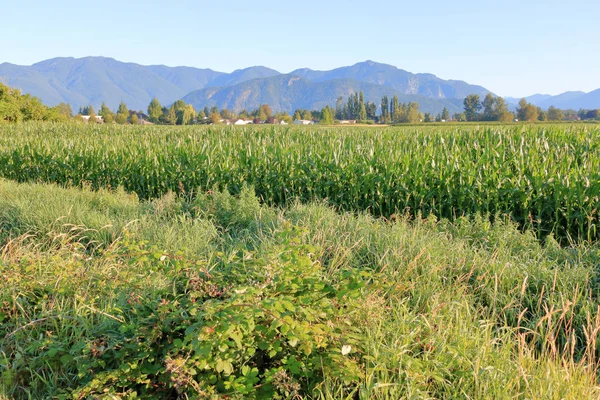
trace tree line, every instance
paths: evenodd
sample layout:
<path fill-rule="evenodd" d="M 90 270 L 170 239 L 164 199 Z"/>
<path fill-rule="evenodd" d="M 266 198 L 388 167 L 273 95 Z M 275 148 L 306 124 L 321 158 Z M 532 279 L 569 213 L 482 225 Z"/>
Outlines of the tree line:
<path fill-rule="evenodd" d="M 464 100 L 464 113 L 456 117 L 460 120 L 463 119 L 466 121 L 496 121 L 507 122 L 515 120 L 520 121 L 559 121 L 567 119 L 571 120 L 600 119 L 600 109 L 596 110 L 564 110 L 551 106 L 546 111 L 540 107 L 530 103 L 524 98 L 520 100 L 514 113 L 508 110 L 508 106 L 503 98 L 494 96 L 490 93 L 481 101 L 479 95 L 475 94 L 468 95 Z"/>
<path fill-rule="evenodd" d="M 43 121 L 65 121 L 69 120 L 84 121 L 83 116 L 89 116 L 88 121 L 96 121 L 96 115 L 101 116 L 104 123 L 137 124 L 147 120 L 152 123 L 170 125 L 213 124 L 240 119 L 251 120 L 255 123 L 276 123 L 282 121 L 289 124 L 296 120 L 309 120 L 326 124 L 332 124 L 337 120 L 353 120 L 362 122 L 387 124 L 444 121 L 494 121 L 507 122 L 515 120 L 524 121 L 553 121 L 583 119 L 600 119 L 600 109 L 586 110 L 562 110 L 552 106 L 547 111 L 522 99 L 514 112 L 510 111 L 508 105 L 503 98 L 488 93 L 482 101 L 478 94 L 469 95 L 463 100 L 464 111 L 451 116 L 447 108 L 435 116 L 430 113 L 422 113 L 418 102 L 401 103 L 397 96 L 383 96 L 379 105 L 372 101 L 366 101 L 363 91 L 351 93 L 346 100 L 341 96 L 336 99 L 335 108 L 328 105 L 319 110 L 296 109 L 291 116 L 286 112 L 274 112 L 268 104 L 264 104 L 251 111 L 243 110 L 239 112 L 207 106 L 198 111 L 191 105 L 179 100 L 168 106 L 163 106 L 155 97 L 148 105 L 147 112 L 129 110 L 126 104 L 121 101 L 115 113 L 103 102 L 97 114 L 93 106 L 81 107 L 74 118 L 70 104 L 62 103 L 54 107 L 46 106 L 37 98 L 0 83 L 0 122 Z"/>
<path fill-rule="evenodd" d="M 7 122 L 42 121 L 65 121 L 70 119 L 72 113 L 70 105 L 62 103 L 54 107 L 46 107 L 39 99 L 28 94 L 23 95 L 19 90 L 11 88 L 1 83 L 0 84 L 0 123 Z"/>

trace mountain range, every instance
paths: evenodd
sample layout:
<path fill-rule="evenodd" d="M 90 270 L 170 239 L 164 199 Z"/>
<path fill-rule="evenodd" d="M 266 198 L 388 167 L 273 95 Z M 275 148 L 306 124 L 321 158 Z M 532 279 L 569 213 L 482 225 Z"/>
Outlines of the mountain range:
<path fill-rule="evenodd" d="M 545 109 L 549 108 L 551 106 L 562 109 L 571 109 L 575 110 L 584 109 L 600 109 L 600 89 L 598 89 L 588 93 L 580 91 L 569 91 L 555 96 L 544 94 L 538 94 L 526 97 L 525 98 L 528 102 Z M 507 102 L 516 105 L 521 100 L 517 98 L 506 97 Z"/>
<path fill-rule="evenodd" d="M 335 105 L 337 97 L 346 97 L 357 91 L 364 91 L 366 101 L 374 101 L 378 106 L 383 95 L 397 95 L 401 102 L 417 101 L 424 112 L 439 113 L 445 106 L 451 112 L 462 111 L 462 100 L 469 94 L 478 94 L 482 97 L 491 92 L 483 87 L 456 80 L 444 80 L 431 74 L 421 73 L 415 74 L 390 65 L 367 61 L 327 71 L 320 71 L 304 68 L 285 74 L 263 66 L 256 66 L 225 73 L 208 69 L 188 67 L 170 67 L 162 65 L 145 66 L 133 63 L 127 63 L 104 57 L 87 57 L 83 58 L 55 58 L 27 66 L 4 63 L 0 64 L 0 81 L 37 97 L 50 106 L 63 102 L 68 103 L 76 110 L 80 107 L 90 105 L 98 108 L 103 101 L 114 110 L 122 100 L 132 109 L 145 110 L 152 98 L 156 97 L 163 105 L 168 105 L 181 98 L 198 109 L 208 106 L 216 106 L 236 111 L 257 109 L 261 104 L 268 104 L 276 111 L 292 111 L 297 108 L 310 109 L 319 109 L 327 105 Z M 547 104 L 563 108 L 600 108 L 600 89 L 592 93 L 569 92 L 559 96 L 536 95 L 528 99 L 543 107 Z M 519 99 L 506 99 L 516 104 Z"/>

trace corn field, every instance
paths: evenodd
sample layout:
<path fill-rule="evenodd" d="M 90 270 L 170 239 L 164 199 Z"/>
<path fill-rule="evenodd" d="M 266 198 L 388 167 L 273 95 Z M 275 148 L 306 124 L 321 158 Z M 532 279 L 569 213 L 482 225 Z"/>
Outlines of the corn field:
<path fill-rule="evenodd" d="M 246 127 L 153 127 L 87 126 L 33 123 L 0 126 L 0 176 L 17 181 L 54 182 L 65 185 L 123 188 L 145 199 L 158 197 L 169 191 L 189 194 L 216 189 L 238 193 L 245 184 L 253 186 L 258 196 L 270 205 L 283 205 L 295 199 L 303 201 L 323 199 L 343 210 L 364 211 L 389 218 L 395 214 L 430 215 L 453 220 L 459 217 L 480 214 L 493 218 L 497 215 L 506 214 L 523 227 L 534 228 L 542 235 L 552 232 L 563 240 L 596 240 L 600 200 L 600 128 L 596 125 L 476 126 L 364 128 Z"/>

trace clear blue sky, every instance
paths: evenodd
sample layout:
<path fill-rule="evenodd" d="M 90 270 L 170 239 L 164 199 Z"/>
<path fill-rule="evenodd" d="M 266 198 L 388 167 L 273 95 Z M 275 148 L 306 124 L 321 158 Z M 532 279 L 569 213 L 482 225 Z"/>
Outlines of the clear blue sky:
<path fill-rule="evenodd" d="M 568 2 L 552 0 L 459 1 L 322 1 L 284 2 L 271 0 L 246 2 L 231 0 L 226 2 L 129 0 L 80 1 L 58 0 L 52 2 L 3 0 L 0 27 L 0 61 L 24 65 L 59 56 L 105 56 L 146 65 L 150 64 L 181 65 L 209 68 L 225 72 L 254 65 L 264 65 L 286 73 L 296 68 L 329 69 L 367 60 L 388 63 L 411 72 L 429 72 L 445 79 L 458 79 L 483 86 L 500 95 L 520 97 L 536 93 L 556 94 L 569 90 L 591 91 L 600 87 L 600 0 L 572 0 Z"/>

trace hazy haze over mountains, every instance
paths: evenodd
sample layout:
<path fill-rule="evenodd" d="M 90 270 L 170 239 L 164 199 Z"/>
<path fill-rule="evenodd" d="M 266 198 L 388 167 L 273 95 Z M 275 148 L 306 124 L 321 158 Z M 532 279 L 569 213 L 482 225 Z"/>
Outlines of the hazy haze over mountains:
<path fill-rule="evenodd" d="M 237 111 L 257 108 L 260 104 L 267 103 L 276 111 L 292 111 L 297 108 L 319 109 L 327 105 L 333 106 L 340 95 L 346 99 L 352 92 L 363 90 L 366 101 L 373 101 L 379 106 L 382 95 L 397 95 L 401 102 L 417 101 L 424 112 L 438 113 L 445 107 L 454 112 L 462 111 L 462 100 L 469 94 L 479 94 L 482 98 L 489 92 L 486 88 L 461 81 L 441 79 L 431 74 L 422 73 L 414 74 L 390 65 L 367 61 L 326 71 L 318 71 L 305 68 L 295 70 L 287 75 L 263 66 L 256 66 L 225 73 L 212 70 L 189 67 L 170 67 L 162 65 L 143 66 L 135 63 L 127 63 L 104 57 L 87 57 L 83 58 L 55 58 L 27 66 L 20 66 L 8 63 L 0 64 L 0 81 L 38 97 L 45 103 L 52 106 L 62 102 L 70 103 L 75 112 L 81 106 L 93 105 L 98 108 L 103 101 L 114 110 L 123 100 L 130 109 L 145 110 L 154 96 L 165 106 L 181 98 L 198 109 L 205 106 L 216 106 Z M 532 96 L 527 100 L 546 109 L 551 105 L 561 108 L 600 108 L 600 90 L 588 93 L 570 92 L 557 96 L 539 95 Z M 506 98 L 514 104 L 520 99 Z"/>
<path fill-rule="evenodd" d="M 531 95 L 525 98 L 528 102 L 545 109 L 549 108 L 551 106 L 562 109 L 571 109 L 575 110 L 584 109 L 600 109 L 600 88 L 591 92 L 587 93 L 580 91 L 570 91 L 555 96 L 542 94 Z M 506 100 L 510 103 L 516 104 L 521 100 L 518 98 L 507 97 Z"/>

